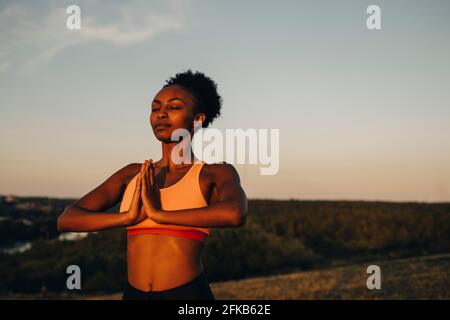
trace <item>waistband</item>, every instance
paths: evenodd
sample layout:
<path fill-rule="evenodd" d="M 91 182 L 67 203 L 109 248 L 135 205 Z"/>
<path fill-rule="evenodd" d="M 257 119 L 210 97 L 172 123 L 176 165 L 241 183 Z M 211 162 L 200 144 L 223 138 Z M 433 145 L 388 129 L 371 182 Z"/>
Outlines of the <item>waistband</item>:
<path fill-rule="evenodd" d="M 160 291 L 149 291 L 145 292 L 134 287 L 127 281 L 125 290 L 124 291 L 122 299 L 125 300 L 184 300 L 198 299 L 205 300 L 214 300 L 215 298 L 212 292 L 205 274 L 203 271 L 197 277 L 178 287 Z"/>

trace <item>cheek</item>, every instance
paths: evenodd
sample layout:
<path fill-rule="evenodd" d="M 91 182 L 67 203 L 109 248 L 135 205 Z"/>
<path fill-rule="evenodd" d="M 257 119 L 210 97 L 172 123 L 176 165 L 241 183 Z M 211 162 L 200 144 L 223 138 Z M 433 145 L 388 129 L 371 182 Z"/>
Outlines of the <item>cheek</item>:
<path fill-rule="evenodd" d="M 184 114 L 178 113 L 180 114 L 176 114 L 172 115 L 172 116 L 171 120 L 179 125 L 180 125 L 184 124 L 188 122 L 188 118 L 186 114 Z"/>

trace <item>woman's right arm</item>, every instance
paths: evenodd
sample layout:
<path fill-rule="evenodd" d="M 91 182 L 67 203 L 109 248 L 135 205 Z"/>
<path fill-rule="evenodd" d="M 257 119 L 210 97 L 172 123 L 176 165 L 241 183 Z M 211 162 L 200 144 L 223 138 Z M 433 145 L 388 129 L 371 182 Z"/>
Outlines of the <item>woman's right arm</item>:
<path fill-rule="evenodd" d="M 100 185 L 77 201 L 67 207 L 59 217 L 57 221 L 57 231 L 64 232 L 70 231 L 75 232 L 89 232 L 118 227 L 122 227 L 134 224 L 137 221 L 132 221 L 128 212 L 114 213 L 107 213 L 106 210 L 114 206 L 121 201 L 122 196 L 128 180 L 139 172 L 141 164 L 129 164 L 115 173 Z"/>

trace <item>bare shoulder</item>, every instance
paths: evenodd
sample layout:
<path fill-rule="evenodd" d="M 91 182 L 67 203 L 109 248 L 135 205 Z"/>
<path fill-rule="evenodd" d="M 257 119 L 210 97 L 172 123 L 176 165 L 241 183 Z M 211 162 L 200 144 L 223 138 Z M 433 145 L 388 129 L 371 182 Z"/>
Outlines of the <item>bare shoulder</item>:
<path fill-rule="evenodd" d="M 233 181 L 240 184 L 240 179 L 239 175 L 237 171 L 233 165 L 225 162 L 220 163 L 206 164 L 204 166 L 205 175 L 213 181 L 222 181 L 226 180 L 229 181 Z"/>
<path fill-rule="evenodd" d="M 240 180 L 239 174 L 234 166 L 225 162 L 210 164 L 205 165 L 205 174 L 213 190 L 210 203 L 213 203 L 223 201 L 237 201 L 244 208 L 246 208 L 246 195 Z"/>

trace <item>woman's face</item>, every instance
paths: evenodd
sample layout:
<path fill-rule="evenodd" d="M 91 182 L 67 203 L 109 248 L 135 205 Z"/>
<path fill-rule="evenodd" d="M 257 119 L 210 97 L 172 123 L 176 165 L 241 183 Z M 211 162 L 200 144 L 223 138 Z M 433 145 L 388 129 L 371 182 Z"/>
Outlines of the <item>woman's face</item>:
<path fill-rule="evenodd" d="M 194 96 L 188 91 L 181 86 L 177 85 L 171 85 L 161 89 L 157 94 L 152 102 L 151 107 L 150 123 L 156 138 L 160 141 L 165 142 L 170 142 L 172 133 L 175 129 L 184 128 L 192 133 L 194 120 L 199 120 L 196 111 L 196 101 Z"/>

